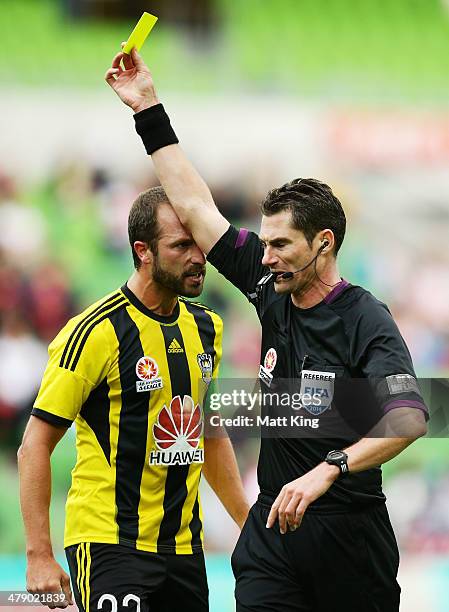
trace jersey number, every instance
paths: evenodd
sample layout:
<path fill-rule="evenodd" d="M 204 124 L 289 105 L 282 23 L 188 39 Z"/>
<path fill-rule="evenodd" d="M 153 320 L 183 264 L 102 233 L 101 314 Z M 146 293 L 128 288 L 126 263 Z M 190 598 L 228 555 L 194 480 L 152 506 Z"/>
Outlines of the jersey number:
<path fill-rule="evenodd" d="M 103 603 L 107 601 L 111 603 L 111 608 L 109 612 L 117 612 L 118 608 L 117 600 L 115 596 L 111 594 L 103 594 L 99 600 L 97 608 L 99 610 L 103 609 Z M 128 607 L 130 601 L 133 601 L 137 603 L 136 612 L 140 612 L 140 599 L 137 595 L 129 594 L 123 598 L 123 606 Z"/>

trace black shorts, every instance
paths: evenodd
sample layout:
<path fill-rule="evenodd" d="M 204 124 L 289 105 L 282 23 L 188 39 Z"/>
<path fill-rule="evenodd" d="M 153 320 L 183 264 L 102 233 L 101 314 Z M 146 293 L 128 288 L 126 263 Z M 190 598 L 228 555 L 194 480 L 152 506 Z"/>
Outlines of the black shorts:
<path fill-rule="evenodd" d="M 301 526 L 295 531 L 281 535 L 277 523 L 271 530 L 265 527 L 270 508 L 270 501 L 260 496 L 258 501 L 252 508 L 233 553 L 231 561 L 236 583 L 237 612 L 399 612 L 400 588 L 396 580 L 399 561 L 398 549 L 385 504 L 378 505 L 365 510 L 331 514 L 314 511 L 306 511 Z"/>
<path fill-rule="evenodd" d="M 204 557 L 203 553 L 188 555 L 162 554 L 141 551 L 117 544 L 82 543 L 65 548 L 75 600 L 80 612 L 114 611 L 121 612 L 162 612 L 208 612 L 208 589 Z"/>

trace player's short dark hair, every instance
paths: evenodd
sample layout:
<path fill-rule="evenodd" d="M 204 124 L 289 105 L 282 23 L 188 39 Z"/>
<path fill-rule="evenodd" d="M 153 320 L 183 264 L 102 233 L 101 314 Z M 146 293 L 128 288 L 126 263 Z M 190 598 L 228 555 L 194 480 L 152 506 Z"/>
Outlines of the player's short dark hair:
<path fill-rule="evenodd" d="M 261 205 L 262 215 L 271 216 L 284 210 L 289 210 L 291 214 L 293 227 L 303 232 L 310 247 L 318 231 L 329 228 L 333 231 L 335 239 L 335 256 L 338 252 L 345 236 L 346 222 L 345 213 L 339 200 L 333 193 L 331 188 L 326 184 L 314 179 L 295 179 L 269 192 Z"/>
<path fill-rule="evenodd" d="M 134 249 L 134 241 L 140 241 L 147 243 L 151 251 L 157 255 L 157 248 L 160 231 L 157 214 L 158 206 L 162 203 L 168 203 L 168 198 L 163 188 L 159 186 L 153 187 L 139 194 L 133 203 L 128 218 L 128 233 L 135 269 L 139 269 L 142 264 Z"/>

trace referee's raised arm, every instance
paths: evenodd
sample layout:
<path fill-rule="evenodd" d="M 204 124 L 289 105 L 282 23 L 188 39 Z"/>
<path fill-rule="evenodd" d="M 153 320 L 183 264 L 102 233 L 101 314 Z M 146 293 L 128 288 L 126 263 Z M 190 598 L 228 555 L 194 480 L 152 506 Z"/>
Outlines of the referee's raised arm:
<path fill-rule="evenodd" d="M 136 129 L 142 139 L 148 154 L 152 156 L 156 174 L 182 224 L 190 230 L 196 243 L 207 254 L 229 227 L 229 223 L 221 214 L 215 204 L 208 186 L 188 159 L 179 144 L 163 106 L 159 103 L 151 73 L 134 47 L 130 55 L 121 52 L 116 55 L 105 75 L 105 80 L 125 104 L 132 108 L 135 114 Z"/>

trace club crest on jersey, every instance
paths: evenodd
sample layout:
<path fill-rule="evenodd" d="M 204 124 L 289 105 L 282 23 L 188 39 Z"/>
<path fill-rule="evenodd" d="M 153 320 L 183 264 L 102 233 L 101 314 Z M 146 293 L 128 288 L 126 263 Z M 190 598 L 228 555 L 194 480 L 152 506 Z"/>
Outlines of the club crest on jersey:
<path fill-rule="evenodd" d="M 162 388 L 163 386 L 162 378 L 158 377 L 159 369 L 156 361 L 147 355 L 139 359 L 136 364 L 136 374 L 140 380 L 136 382 L 136 388 L 137 392 L 146 392 Z"/>
<path fill-rule="evenodd" d="M 205 383 L 208 384 L 211 382 L 212 378 L 213 365 L 212 358 L 211 354 L 205 353 L 197 354 L 197 361 L 202 373 L 202 378 Z"/>
<path fill-rule="evenodd" d="M 334 393 L 335 373 L 331 372 L 307 370 L 302 370 L 301 375 L 301 385 L 300 389 L 301 401 L 302 406 L 312 415 L 317 416 L 326 411 L 331 405 Z"/>
<path fill-rule="evenodd" d="M 193 399 L 189 395 L 173 397 L 168 408 L 164 404 L 153 427 L 153 436 L 156 449 L 150 452 L 149 465 L 185 465 L 204 462 L 204 450 L 199 447 L 202 437 L 204 424 L 202 411 L 199 404 L 195 404 Z"/>

